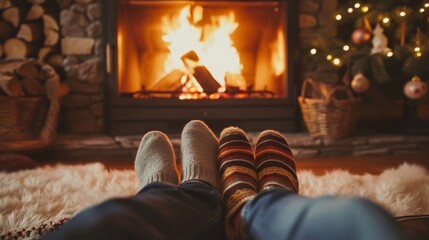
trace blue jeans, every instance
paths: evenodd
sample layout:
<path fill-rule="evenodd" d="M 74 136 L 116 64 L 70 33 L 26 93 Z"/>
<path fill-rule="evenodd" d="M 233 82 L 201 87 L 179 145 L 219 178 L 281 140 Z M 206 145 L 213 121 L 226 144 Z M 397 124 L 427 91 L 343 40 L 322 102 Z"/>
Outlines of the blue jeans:
<path fill-rule="evenodd" d="M 153 183 L 146 186 L 134 197 L 112 199 L 90 208 L 80 213 L 63 226 L 60 230 L 44 237 L 46 239 L 169 239 L 224 239 L 222 201 L 217 189 L 203 182 L 192 181 L 179 186 L 160 183 Z"/>
<path fill-rule="evenodd" d="M 388 240 L 404 239 L 403 234 L 398 228 L 392 217 L 385 211 L 370 201 L 358 198 L 327 196 L 313 199 L 307 198 L 283 189 L 273 189 L 260 194 L 245 205 L 241 213 L 242 232 L 245 239 L 254 239 L 277 240 L 287 239 L 290 240 L 326 240 L 338 239 L 351 240 Z"/>

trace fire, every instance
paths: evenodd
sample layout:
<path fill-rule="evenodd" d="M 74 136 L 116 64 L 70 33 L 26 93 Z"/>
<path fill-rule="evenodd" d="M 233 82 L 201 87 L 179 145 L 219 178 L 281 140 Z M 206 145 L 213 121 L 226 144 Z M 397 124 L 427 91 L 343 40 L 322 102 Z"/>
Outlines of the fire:
<path fill-rule="evenodd" d="M 167 44 L 170 53 L 166 61 L 163 76 L 174 70 L 179 69 L 189 73 L 189 66 L 186 67 L 181 57 L 189 51 L 193 51 L 199 56 L 198 64 L 206 67 L 221 86 L 220 91 L 224 91 L 226 86 L 225 79 L 226 73 L 241 74 L 243 67 L 240 61 L 240 57 L 237 50 L 234 46 L 231 36 L 239 26 L 235 19 L 235 15 L 232 11 L 225 15 L 215 16 L 210 16 L 210 21 L 203 21 L 203 9 L 200 5 L 192 7 L 189 5 L 181 9 L 180 13 L 175 16 L 167 15 L 162 17 L 162 30 L 164 34 L 161 39 Z M 196 85 L 198 92 L 202 92 L 202 88 L 198 86 L 194 78 L 194 85 Z M 188 96 L 180 96 L 181 99 L 193 98 Z"/>

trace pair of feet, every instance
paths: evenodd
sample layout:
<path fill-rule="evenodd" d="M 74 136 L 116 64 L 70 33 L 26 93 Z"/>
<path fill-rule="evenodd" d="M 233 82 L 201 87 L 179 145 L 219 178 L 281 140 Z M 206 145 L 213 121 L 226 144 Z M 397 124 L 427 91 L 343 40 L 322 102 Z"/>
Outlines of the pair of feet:
<path fill-rule="evenodd" d="M 258 137 L 254 151 L 244 131 L 238 128 L 230 127 L 223 130 L 219 141 L 206 124 L 201 121 L 195 120 L 186 124 L 181 135 L 182 171 L 181 180 L 177 171 L 175 154 L 171 142 L 164 133 L 157 131 L 148 132 L 143 138 L 136 156 L 135 167 L 141 188 L 152 182 L 161 182 L 173 184 L 184 183 L 188 181 L 201 181 L 209 184 L 221 190 L 226 207 L 226 219 L 233 226 L 237 226 L 240 219 L 240 211 L 244 204 L 262 191 L 275 187 L 287 188 L 292 191 L 298 192 L 298 182 L 296 174 L 295 161 L 288 144 L 282 134 L 271 130 L 263 131 Z"/>
<path fill-rule="evenodd" d="M 219 189 L 219 184 L 218 165 L 216 160 L 219 146 L 217 138 L 204 122 L 195 120 L 187 123 L 183 129 L 181 136 L 182 170 L 182 174 L 181 179 L 177 168 L 175 155 L 172 143 L 164 133 L 157 131 L 148 132 L 142 139 L 135 160 L 135 169 L 139 182 L 141 189 L 148 184 L 155 182 L 160 182 L 172 184 L 184 183 L 188 181 L 201 181 L 209 184 Z"/>
<path fill-rule="evenodd" d="M 220 177 L 221 177 L 222 193 L 227 208 L 226 219 L 237 235 L 240 218 L 240 212 L 244 204 L 257 195 L 257 193 L 273 188 L 284 188 L 298 193 L 299 188 L 294 157 L 286 140 L 283 135 L 278 132 L 272 130 L 268 130 L 261 132 L 256 141 L 255 150 L 252 146 L 244 131 L 238 128 L 230 127 L 223 130 L 220 137 L 218 156 Z"/>

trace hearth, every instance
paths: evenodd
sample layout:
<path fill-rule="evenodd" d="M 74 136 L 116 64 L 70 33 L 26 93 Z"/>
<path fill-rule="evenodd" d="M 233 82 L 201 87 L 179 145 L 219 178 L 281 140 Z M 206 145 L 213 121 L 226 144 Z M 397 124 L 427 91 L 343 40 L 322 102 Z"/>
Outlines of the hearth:
<path fill-rule="evenodd" d="M 266 128 L 272 128 L 285 131 L 295 131 L 297 123 L 296 90 L 297 85 L 298 17 L 298 7 L 296 1 L 192 1 L 119 0 L 107 2 L 105 6 L 106 74 L 107 81 L 105 95 L 105 121 L 108 132 L 114 134 L 133 134 L 155 129 L 171 132 L 178 132 L 185 123 L 192 119 L 202 119 L 216 130 L 230 125 L 239 126 L 248 130 L 260 130 Z"/>

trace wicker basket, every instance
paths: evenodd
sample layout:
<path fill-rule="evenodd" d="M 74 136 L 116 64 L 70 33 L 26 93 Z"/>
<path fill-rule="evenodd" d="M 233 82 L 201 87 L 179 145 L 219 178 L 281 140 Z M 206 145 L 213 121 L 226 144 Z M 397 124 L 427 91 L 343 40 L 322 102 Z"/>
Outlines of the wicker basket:
<path fill-rule="evenodd" d="M 16 97 L 0 96 L 0 141 L 28 140 L 36 138 L 44 126 L 45 119 L 49 104 L 48 98 L 36 97 Z"/>
<path fill-rule="evenodd" d="M 312 84 L 311 80 L 305 80 L 302 87 L 301 96 L 298 98 L 304 121 L 309 131 L 310 135 L 314 138 L 340 139 L 352 135 L 355 129 L 357 121 L 361 111 L 361 103 L 360 99 L 355 98 L 349 89 L 344 86 L 335 86 L 329 93 L 327 99 L 320 99 L 306 98 L 307 87 L 311 86 L 314 91 L 319 91 L 317 84 Z M 344 92 L 348 96 L 344 99 L 338 99 L 336 95 L 340 92 Z"/>

